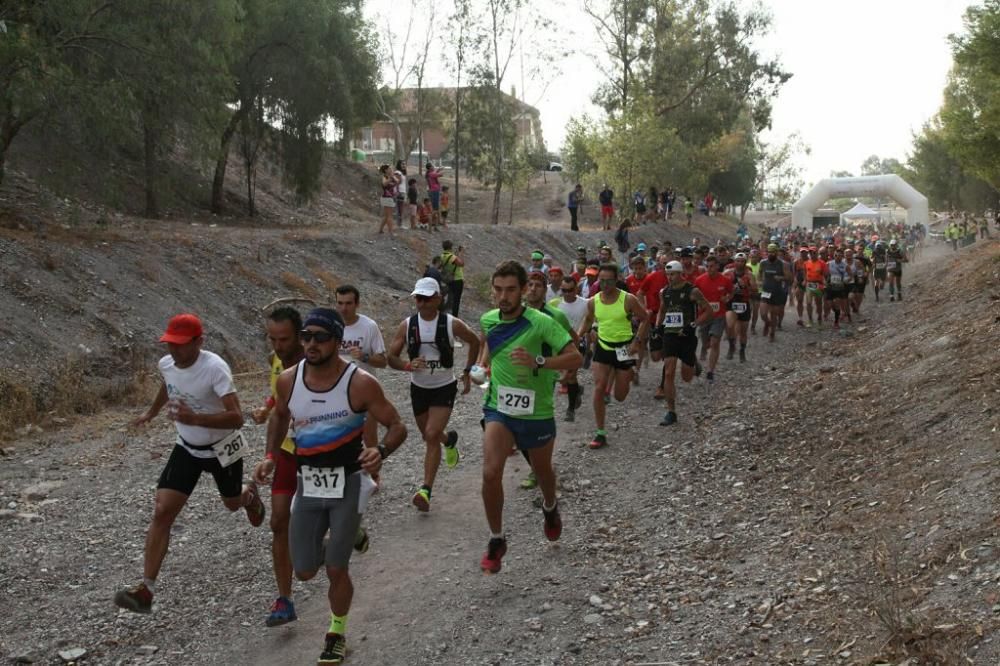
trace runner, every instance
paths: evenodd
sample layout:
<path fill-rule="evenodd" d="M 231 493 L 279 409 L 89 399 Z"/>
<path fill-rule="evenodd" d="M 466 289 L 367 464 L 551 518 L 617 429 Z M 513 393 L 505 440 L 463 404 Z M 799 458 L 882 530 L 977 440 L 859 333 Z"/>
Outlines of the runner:
<path fill-rule="evenodd" d="M 875 242 L 872 259 L 873 267 L 873 286 L 876 302 L 880 301 L 880 292 L 884 286 L 887 275 L 887 249 L 885 243 L 880 240 Z"/>
<path fill-rule="evenodd" d="M 808 322 L 807 327 L 813 326 L 813 312 L 815 308 L 818 324 L 821 328 L 824 320 L 823 298 L 826 272 L 826 262 L 819 259 L 817 247 L 813 246 L 809 248 L 809 258 L 804 264 Z"/>
<path fill-rule="evenodd" d="M 432 489 L 441 459 L 441 448 L 443 444 L 446 465 L 452 469 L 459 463 L 460 455 L 457 447 L 458 433 L 454 430 L 446 431 L 457 392 L 457 382 L 453 369 L 456 338 L 465 342 L 469 347 L 467 362 L 462 373 L 463 395 L 468 394 L 470 387 L 469 371 L 479 354 L 480 340 L 461 319 L 439 311 L 440 287 L 432 278 L 422 278 L 417 281 L 412 295 L 415 299 L 418 312 L 401 322 L 388 351 L 387 361 L 391 368 L 411 373 L 410 393 L 414 415 L 425 444 L 424 471 L 423 483 L 413 496 L 412 502 L 420 512 L 429 512 Z M 404 361 L 399 357 L 405 347 L 410 361 Z"/>
<path fill-rule="evenodd" d="M 277 381 L 277 397 L 273 417 L 275 424 L 268 432 L 267 453 L 275 456 L 291 427 L 300 474 L 292 507 L 289 534 L 295 576 L 303 581 L 312 579 L 324 565 L 328 578 L 331 619 L 318 665 L 343 663 L 346 652 L 345 632 L 354 589 L 349 573 L 349 560 L 366 502 L 375 485 L 369 475 L 379 473 L 383 459 L 397 449 L 406 438 L 406 428 L 376 379 L 352 363 L 345 363 L 338 354 L 344 334 L 344 321 L 336 311 L 317 307 L 306 316 L 301 334 L 306 359 L 281 374 Z M 374 419 L 389 430 L 381 444 L 367 447 L 362 441 L 367 419 Z M 276 469 L 273 460 L 265 458 L 255 468 L 255 477 L 267 480 Z M 329 538 L 324 548 L 324 538 L 329 531 Z"/>
<path fill-rule="evenodd" d="M 809 257 L 807 247 L 801 247 L 799 251 L 799 257 L 793 262 L 793 272 L 794 278 L 793 289 L 795 304 L 797 315 L 797 326 L 804 327 L 803 313 L 806 294 L 806 276 L 805 265 Z"/>
<path fill-rule="evenodd" d="M 761 256 L 759 248 L 752 248 L 749 255 L 748 269 L 752 272 L 755 282 L 760 286 L 760 262 Z M 751 335 L 757 335 L 756 327 L 759 317 L 761 301 L 759 291 L 751 296 L 751 303 L 752 307 L 750 331 Z"/>
<path fill-rule="evenodd" d="M 908 261 L 905 251 L 900 248 L 896 239 L 891 239 L 888 247 L 886 269 L 888 271 L 890 302 L 897 300 L 897 294 L 899 302 L 903 300 L 903 296 L 901 280 L 902 276 L 903 264 Z"/>
<path fill-rule="evenodd" d="M 498 265 L 492 277 L 492 287 L 497 309 L 486 312 L 479 321 L 485 342 L 478 365 L 490 367 L 490 384 L 484 400 L 483 480 L 482 495 L 490 533 L 488 545 L 480 563 L 483 573 L 499 573 L 507 547 L 502 518 L 504 496 L 502 483 L 505 464 L 511 450 L 516 447 L 526 454 L 543 496 L 543 531 L 548 541 L 557 541 L 561 535 L 562 525 L 556 498 L 556 477 L 551 463 L 556 434 L 553 399 L 553 390 L 557 372 L 579 369 L 582 359 L 569 334 L 553 319 L 521 304 L 528 280 L 523 267 L 511 260 Z M 537 282 L 540 293 L 543 279 Z"/>
<path fill-rule="evenodd" d="M 633 370 L 640 347 L 646 340 L 649 327 L 648 315 L 638 299 L 617 286 L 619 274 L 618 266 L 613 263 L 606 263 L 600 267 L 599 275 L 600 291 L 597 296 L 588 301 L 587 313 L 578 331 L 578 335 L 582 337 L 590 333 L 591 325 L 596 321 L 598 329 L 592 364 L 594 383 L 593 402 L 597 432 L 590 446 L 593 450 L 608 444 L 605 426 L 605 390 L 613 382 L 615 399 L 620 403 L 626 399 L 630 390 Z M 641 322 L 637 335 L 632 334 L 631 317 L 637 318 Z"/>
<path fill-rule="evenodd" d="M 637 294 L 649 313 L 650 331 L 648 346 L 651 362 L 659 362 L 662 358 L 662 341 L 660 333 L 654 326 L 660 307 L 660 293 L 667 285 L 669 280 L 664 268 L 667 262 L 667 253 L 661 251 L 656 254 L 654 269 L 650 271 L 640 285 Z M 663 373 L 661 368 L 661 378 L 653 399 L 661 400 L 664 396 L 664 390 Z"/>
<path fill-rule="evenodd" d="M 727 335 L 729 344 L 727 359 L 732 360 L 734 356 L 736 339 L 740 342 L 739 355 L 740 362 L 746 362 L 746 350 L 748 339 L 747 333 L 751 315 L 750 297 L 757 291 L 756 284 L 752 273 L 747 267 L 747 255 L 743 253 L 736 253 L 733 266 L 725 271 L 725 275 L 733 281 L 734 286 L 733 297 L 727 309 L 726 316 Z"/>
<path fill-rule="evenodd" d="M 768 247 L 768 258 L 761 262 L 762 281 L 760 291 L 762 310 L 762 316 L 764 323 L 763 336 L 769 336 L 771 342 L 774 342 L 776 331 L 780 326 L 787 300 L 787 287 L 790 283 L 792 278 L 791 271 L 787 263 L 778 258 L 778 245 L 772 242 Z"/>
<path fill-rule="evenodd" d="M 850 306 L 854 313 L 860 314 L 860 308 L 862 304 L 871 269 L 871 262 L 863 253 L 860 244 L 856 253 L 849 250 L 845 252 L 845 259 L 849 266 L 853 268 L 854 276 L 853 288 L 850 295 Z"/>
<path fill-rule="evenodd" d="M 687 383 L 700 372 L 696 357 L 697 345 L 696 328 L 714 317 L 710 304 L 697 288 L 683 278 L 683 265 L 677 261 L 671 261 L 664 267 L 670 282 L 660 293 L 661 303 L 655 324 L 662 337 L 662 353 L 664 361 L 664 394 L 667 411 L 660 425 L 667 426 L 677 423 L 675 378 L 677 362 L 681 361 L 681 379 Z M 696 317 L 696 308 L 702 314 Z"/>
<path fill-rule="evenodd" d="M 278 594 L 265 621 L 265 626 L 272 627 L 281 625 L 297 619 L 292 594 L 292 581 L 293 569 L 289 552 L 288 531 L 291 502 L 296 489 L 296 466 L 294 454 L 294 442 L 287 437 L 271 456 L 274 463 L 274 479 L 271 485 L 271 505 L 270 526 L 272 534 L 271 553 Z M 272 349 L 270 357 L 270 395 L 265 405 L 251 412 L 254 422 L 260 424 L 267 422 L 269 433 L 277 422 L 269 418 L 277 398 L 276 387 L 277 379 L 283 371 L 299 362 L 304 356 L 299 333 L 302 328 L 302 317 L 296 309 L 287 306 L 277 308 L 268 315 L 266 326 L 268 340 Z"/>
<path fill-rule="evenodd" d="M 560 298 L 560 291 L 564 275 L 564 271 L 560 266 L 554 265 L 549 270 L 547 276 L 546 301 Z"/>
<path fill-rule="evenodd" d="M 563 277 L 561 288 L 561 298 L 550 301 L 549 306 L 558 308 L 565 314 L 570 323 L 572 330 L 576 333 L 586 315 L 587 307 L 587 301 L 579 296 L 576 281 L 572 276 Z M 565 419 L 568 423 L 575 420 L 575 412 L 582 404 L 583 388 L 578 381 L 578 371 L 574 369 L 564 372 L 562 381 L 567 388 L 569 403 L 574 408 L 571 413 L 568 409 Z M 588 338 L 577 336 L 577 348 L 586 360 L 591 353 Z"/>
<path fill-rule="evenodd" d="M 649 274 L 648 272 L 646 260 L 642 254 L 638 252 L 630 261 L 631 273 L 625 280 L 628 292 L 636 296 L 640 303 L 648 308 L 642 289 L 643 285 Z M 639 350 L 632 380 L 635 385 L 639 385 L 639 375 L 646 358 L 648 351 L 645 343 Z M 632 323 L 633 332 L 638 329 L 639 322 L 633 318 Z M 653 320 L 646 309 L 647 317 L 651 328 Z M 639 245 L 645 250 L 645 244 Z"/>
<path fill-rule="evenodd" d="M 142 583 L 114 594 L 114 605 L 136 613 L 151 613 L 157 577 L 168 550 L 172 526 L 197 484 L 202 473 L 212 473 L 224 506 L 231 512 L 244 508 L 251 526 L 257 527 L 264 521 L 266 510 L 253 481 L 243 485 L 243 458 L 246 448 L 240 429 L 244 421 L 229 366 L 220 356 L 202 349 L 204 339 L 202 321 L 194 314 L 178 314 L 171 319 L 160 341 L 166 344 L 169 353 L 157 362 L 162 382 L 153 402 L 146 412 L 132 423 L 136 427 L 145 425 L 158 415 L 164 406 L 168 406 L 167 417 L 176 424 L 177 438 L 157 485 L 153 517 L 146 534 Z"/>
<path fill-rule="evenodd" d="M 374 369 L 387 367 L 386 351 L 383 336 L 376 322 L 367 316 L 357 313 L 360 302 L 360 292 L 354 285 L 345 284 L 337 287 L 335 291 L 336 299 L 336 309 L 343 319 L 345 326 L 340 343 L 339 355 L 345 363 L 352 363 L 373 376 L 377 375 Z M 378 423 L 373 419 L 368 419 L 365 424 L 364 439 L 365 446 L 376 446 L 378 439 Z"/>
<path fill-rule="evenodd" d="M 845 316 L 850 322 L 850 310 L 847 304 L 848 290 L 847 279 L 851 276 L 851 271 L 844 259 L 843 250 L 838 247 L 834 251 L 834 260 L 826 264 L 826 278 L 825 309 L 828 316 L 832 309 L 834 322 L 833 330 L 839 330 L 841 317 Z"/>
<path fill-rule="evenodd" d="M 726 327 L 726 313 L 729 301 L 733 298 L 734 284 L 732 279 L 720 273 L 717 256 L 709 255 L 706 261 L 707 272 L 696 279 L 694 285 L 707 301 L 713 317 L 702 319 L 700 311 L 699 317 L 703 321 L 698 329 L 703 341 L 703 360 L 705 360 L 704 350 L 708 347 L 706 380 L 710 383 L 714 382 L 714 375 L 720 352 L 720 342 Z"/>

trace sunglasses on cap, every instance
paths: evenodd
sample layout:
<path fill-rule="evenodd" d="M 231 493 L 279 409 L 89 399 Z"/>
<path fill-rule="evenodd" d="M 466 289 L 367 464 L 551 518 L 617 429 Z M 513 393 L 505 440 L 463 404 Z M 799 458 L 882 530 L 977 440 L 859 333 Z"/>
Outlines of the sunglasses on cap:
<path fill-rule="evenodd" d="M 305 342 L 310 342 L 314 341 L 318 343 L 327 343 L 334 339 L 334 335 L 327 331 L 315 331 L 303 330 L 299 332 L 301 340 Z"/>

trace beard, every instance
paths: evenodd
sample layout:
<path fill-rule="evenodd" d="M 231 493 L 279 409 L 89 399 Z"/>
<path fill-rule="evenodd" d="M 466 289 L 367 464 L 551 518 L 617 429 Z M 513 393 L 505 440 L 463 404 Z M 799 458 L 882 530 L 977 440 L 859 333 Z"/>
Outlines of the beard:
<path fill-rule="evenodd" d="M 336 351 L 326 355 L 319 355 L 311 358 L 307 351 L 305 358 L 308 365 L 315 366 L 323 366 L 328 364 L 336 354 Z"/>

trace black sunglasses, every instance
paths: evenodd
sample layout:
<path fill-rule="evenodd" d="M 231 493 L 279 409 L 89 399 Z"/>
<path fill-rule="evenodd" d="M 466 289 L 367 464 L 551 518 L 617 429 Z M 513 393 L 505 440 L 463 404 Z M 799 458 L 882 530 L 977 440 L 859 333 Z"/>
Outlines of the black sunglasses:
<path fill-rule="evenodd" d="M 300 333 L 300 337 L 302 341 L 307 342 L 327 343 L 334 339 L 334 335 L 332 333 L 325 331 L 316 331 L 302 330 Z"/>

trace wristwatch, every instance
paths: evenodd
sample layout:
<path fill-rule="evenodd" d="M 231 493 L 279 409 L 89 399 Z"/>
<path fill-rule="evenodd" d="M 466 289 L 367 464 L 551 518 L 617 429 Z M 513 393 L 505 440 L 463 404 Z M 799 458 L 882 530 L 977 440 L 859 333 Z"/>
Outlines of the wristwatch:
<path fill-rule="evenodd" d="M 540 368 L 545 366 L 545 365 L 547 358 L 541 355 L 539 355 L 535 357 L 535 359 L 536 365 Z"/>
<path fill-rule="evenodd" d="M 382 460 L 386 459 L 389 455 L 389 451 L 384 444 L 378 444 L 377 449 L 379 453 Z"/>

